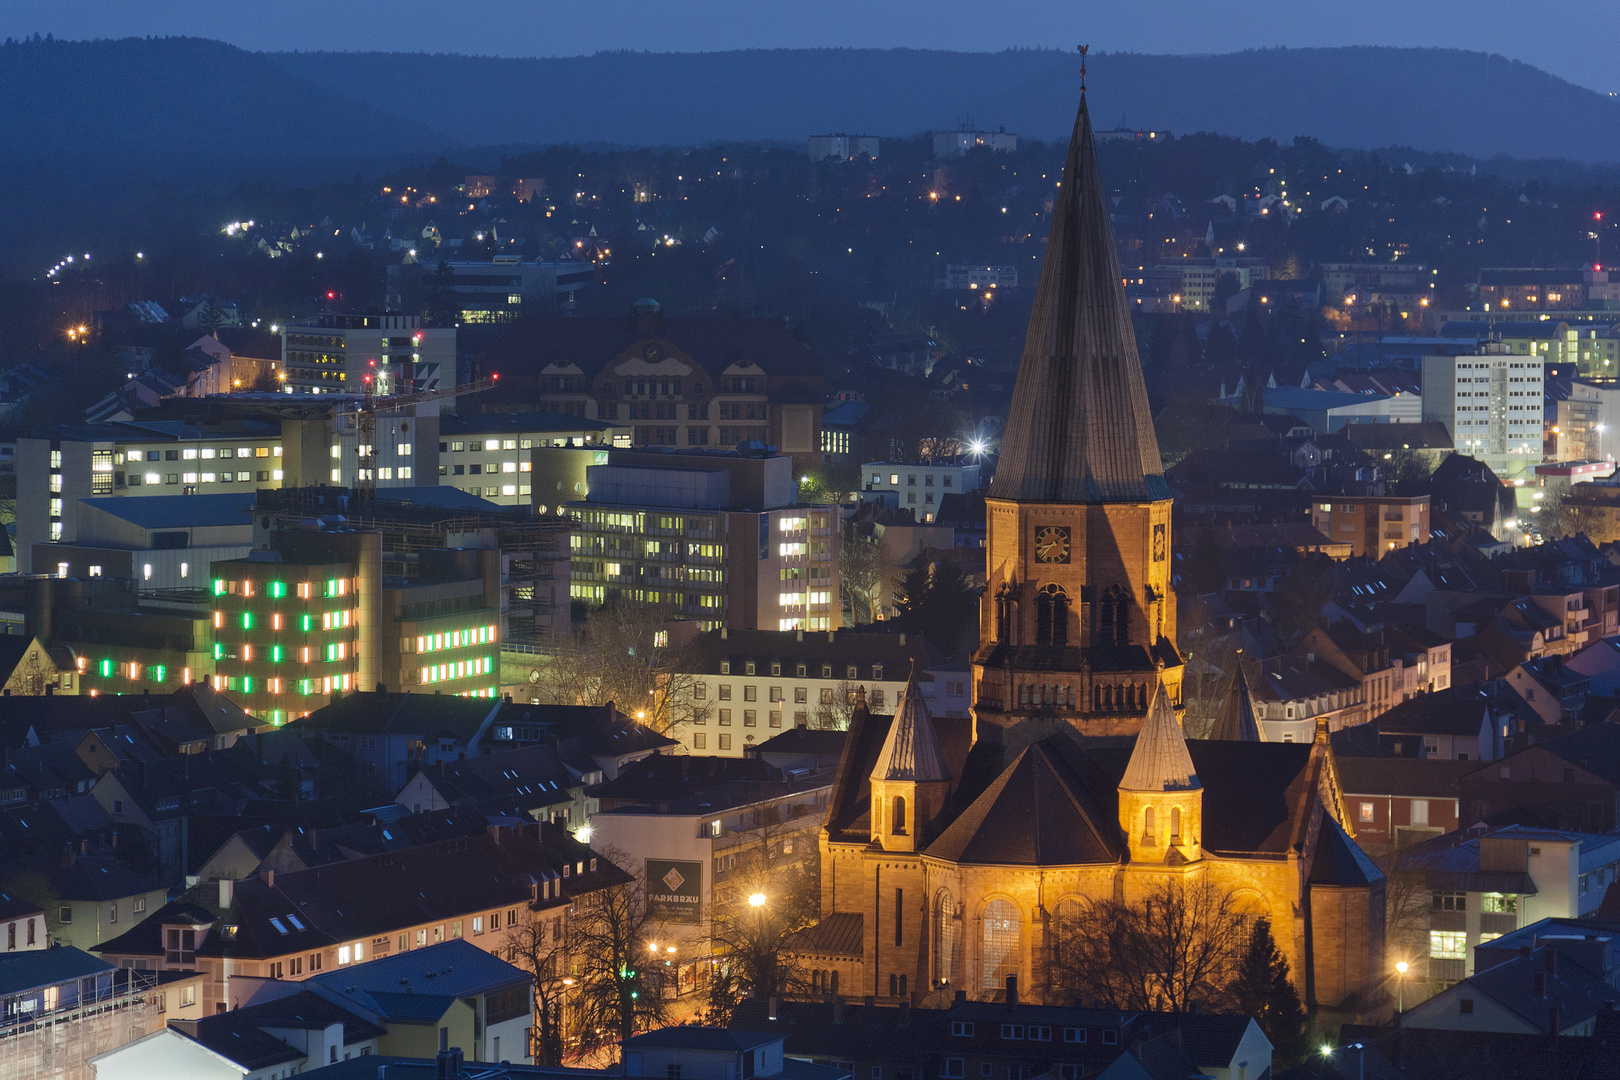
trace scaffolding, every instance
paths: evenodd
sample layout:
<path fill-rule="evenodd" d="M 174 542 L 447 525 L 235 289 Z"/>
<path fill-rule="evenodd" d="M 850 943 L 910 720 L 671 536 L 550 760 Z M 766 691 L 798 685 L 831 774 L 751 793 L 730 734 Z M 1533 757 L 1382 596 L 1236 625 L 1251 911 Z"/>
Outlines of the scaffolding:
<path fill-rule="evenodd" d="M 27 1009 L 22 1002 L 30 994 L 4 999 L 4 1016 L 0 1020 L 0 1076 L 8 1080 L 95 1080 L 90 1059 L 136 1040 L 164 1026 L 163 1008 L 155 974 L 120 968 L 109 983 L 102 986 L 94 976 L 78 980 L 79 990 L 75 1003 L 61 1008 Z M 30 993 L 43 1005 L 55 1000 L 60 987 L 50 987 Z"/>

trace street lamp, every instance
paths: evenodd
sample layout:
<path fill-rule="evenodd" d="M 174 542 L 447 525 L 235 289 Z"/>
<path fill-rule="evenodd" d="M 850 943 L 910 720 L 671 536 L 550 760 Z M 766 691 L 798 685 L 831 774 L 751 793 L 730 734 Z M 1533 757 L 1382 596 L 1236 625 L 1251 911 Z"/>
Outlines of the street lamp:
<path fill-rule="evenodd" d="M 1404 1012 L 1404 978 L 1409 968 L 1408 961 L 1402 960 L 1396 963 L 1395 967 L 1398 974 L 1398 1000 L 1397 1013 Z"/>
<path fill-rule="evenodd" d="M 748 902 L 751 907 L 760 908 L 767 902 L 767 898 L 765 894 L 761 892 L 755 892 L 748 897 Z"/>

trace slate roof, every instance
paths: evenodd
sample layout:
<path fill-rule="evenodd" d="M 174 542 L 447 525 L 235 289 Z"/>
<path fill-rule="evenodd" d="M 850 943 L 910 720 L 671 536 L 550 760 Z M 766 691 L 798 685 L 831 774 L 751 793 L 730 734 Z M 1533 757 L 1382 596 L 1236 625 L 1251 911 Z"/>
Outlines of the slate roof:
<path fill-rule="evenodd" d="M 554 412 L 496 413 L 458 413 L 442 414 L 440 421 L 440 435 L 446 437 L 453 435 L 489 434 L 529 432 L 570 432 L 611 430 L 613 424 Z"/>
<path fill-rule="evenodd" d="M 742 1051 L 769 1044 L 781 1039 L 782 1035 L 728 1028 L 707 1027 L 691 1025 L 680 1025 L 642 1033 L 621 1042 L 621 1046 L 732 1051 Z"/>
<path fill-rule="evenodd" d="M 837 756 L 841 754 L 848 737 L 848 731 L 825 729 L 815 729 L 797 726 L 754 746 L 753 757 L 768 754 L 788 754 Z"/>
<path fill-rule="evenodd" d="M 497 706 L 485 699 L 465 698 L 444 695 L 363 691 L 352 693 L 311 713 L 304 723 L 313 728 L 349 733 L 416 734 L 465 740 L 475 735 Z"/>
<path fill-rule="evenodd" d="M 909 680 L 897 713 L 892 723 L 871 775 L 871 779 L 922 782 L 949 780 L 950 774 L 943 761 L 943 755 L 914 672 Z"/>
<path fill-rule="evenodd" d="M 1343 788 L 1347 795 L 1370 795 L 1427 798 L 1458 798 L 1458 778 L 1482 768 L 1479 760 L 1459 761 L 1438 758 L 1364 757 L 1337 755 L 1336 764 Z"/>
<path fill-rule="evenodd" d="M 1082 94 L 1054 211 L 1051 230 L 990 497 L 1001 499 L 1047 502 L 1143 501 L 1169 498 L 1117 255 L 1107 194 L 1099 173 L 1088 106 Z"/>
<path fill-rule="evenodd" d="M 1546 971 L 1544 955 L 1551 947 L 1532 950 L 1530 957 L 1517 956 L 1473 975 L 1464 983 L 1517 1015 L 1532 1028 L 1546 1029 L 1550 1007 L 1557 1006 L 1560 1027 L 1566 1027 L 1592 1018 L 1616 997 L 1616 990 L 1600 976 L 1577 964 L 1567 955 L 1558 955 L 1553 972 Z M 1543 974 L 1544 994 L 1535 994 L 1535 974 Z"/>
<path fill-rule="evenodd" d="M 1266 741 L 1263 727 L 1256 718 L 1246 676 L 1241 665 L 1236 665 L 1234 678 L 1222 702 L 1209 734 L 1209 739 L 1244 742 L 1262 742 Z"/>
<path fill-rule="evenodd" d="M 863 956 L 863 931 L 864 917 L 862 913 L 835 912 L 824 916 L 819 923 L 804 930 L 795 936 L 795 948 L 799 951 L 819 956 L 833 956 L 859 958 Z"/>
<path fill-rule="evenodd" d="M 1142 727 L 1134 742 L 1130 758 L 1119 785 L 1126 790 L 1142 792 L 1178 791 L 1196 789 L 1201 786 L 1187 748 L 1187 743 L 1171 704 L 1168 690 L 1159 682 Z"/>
<path fill-rule="evenodd" d="M 323 988 L 366 1005 L 372 1002 L 394 1005 L 389 996 L 438 996 L 457 998 L 496 991 L 520 983 L 527 984 L 531 978 L 525 971 L 464 940 L 453 940 L 420 949 L 415 949 L 314 976 L 310 981 L 320 984 Z M 391 1010 L 380 1009 L 387 1018 Z"/>
<path fill-rule="evenodd" d="M 1215 853 L 1286 855 L 1296 841 L 1303 840 L 1302 818 L 1308 815 L 1319 775 L 1313 765 L 1313 743 L 1248 743 L 1193 739 L 1185 744 L 1203 783 L 1202 848 Z"/>
<path fill-rule="evenodd" d="M 112 965 L 82 950 L 71 947 L 57 946 L 51 948 L 30 950 L 0 955 L 0 996 L 8 996 L 47 986 L 55 985 L 79 978 L 116 971 Z"/>
<path fill-rule="evenodd" d="M 1369 885 L 1382 880 L 1384 876 L 1372 861 L 1350 838 L 1339 823 L 1329 815 L 1324 815 L 1320 833 L 1311 868 L 1310 881 L 1313 885 L 1342 886 L 1356 887 Z"/>
<path fill-rule="evenodd" d="M 1121 858 L 1117 824 L 1090 799 L 1087 787 L 1057 752 L 1059 748 L 1052 739 L 1028 747 L 926 848 L 929 855 L 964 863 L 1014 865 L 1116 864 Z"/>
<path fill-rule="evenodd" d="M 572 791 L 578 782 L 550 745 L 538 744 L 452 762 L 439 763 L 423 772 L 424 777 L 451 805 L 467 805 L 488 812 L 513 811 L 523 813 L 572 801 Z"/>
<path fill-rule="evenodd" d="M 1551 739 L 1540 745 L 1564 759 L 1612 783 L 1620 784 L 1620 723 L 1598 723 Z"/>
<path fill-rule="evenodd" d="M 170 1022 L 170 1029 L 250 1072 L 304 1059 L 308 1055 L 264 1031 L 239 1009 L 195 1019 Z"/>

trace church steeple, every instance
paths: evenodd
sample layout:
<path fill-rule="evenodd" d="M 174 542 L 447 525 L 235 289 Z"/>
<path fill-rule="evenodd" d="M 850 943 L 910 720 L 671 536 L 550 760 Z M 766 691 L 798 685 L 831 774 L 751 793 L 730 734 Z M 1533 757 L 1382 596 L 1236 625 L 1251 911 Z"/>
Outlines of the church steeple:
<path fill-rule="evenodd" d="M 1200 859 L 1202 789 L 1169 693 L 1161 681 L 1156 690 L 1119 786 L 1119 819 L 1133 862 L 1188 862 Z"/>
<path fill-rule="evenodd" d="M 1234 677 L 1222 702 L 1209 735 L 1211 740 L 1255 742 L 1266 742 L 1264 730 L 1258 721 L 1255 713 L 1252 696 L 1240 661 Z"/>
<path fill-rule="evenodd" d="M 1123 501 L 1144 502 L 1168 498 L 1116 250 L 1107 195 L 1100 178 L 1086 99 L 1082 96 L 1053 215 L 1052 226 L 990 497 L 1015 501 L 1082 503 Z"/>
<path fill-rule="evenodd" d="M 918 851 L 932 820 L 943 807 L 951 775 L 917 681 L 913 671 L 870 775 L 872 840 L 888 851 Z"/>

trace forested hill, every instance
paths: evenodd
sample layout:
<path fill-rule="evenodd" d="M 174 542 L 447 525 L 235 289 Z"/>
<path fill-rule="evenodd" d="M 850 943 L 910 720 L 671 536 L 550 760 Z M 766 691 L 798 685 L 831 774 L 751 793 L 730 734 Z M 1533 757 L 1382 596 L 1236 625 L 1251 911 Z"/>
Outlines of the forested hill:
<path fill-rule="evenodd" d="M 1037 138 L 1062 138 L 1070 127 L 1078 84 L 1078 57 L 1056 49 L 973 53 L 909 50 L 769 50 L 665 54 L 617 52 L 570 58 L 512 59 L 450 55 L 328 52 L 257 54 L 203 38 L 157 38 L 83 42 L 32 40 L 0 45 L 0 139 L 10 162 L 192 163 L 433 154 L 452 146 L 565 143 L 667 146 L 742 139 L 800 141 L 809 133 L 839 131 L 899 136 L 954 126 L 965 119 Z M 1454 50 L 1348 47 L 1328 49 L 1266 49 L 1206 57 L 1091 53 L 1092 110 L 1099 127 L 1138 126 L 1284 140 L 1304 134 L 1341 148 L 1401 146 L 1480 157 L 1565 158 L 1589 162 L 1620 161 L 1620 101 L 1500 57 Z"/>
<path fill-rule="evenodd" d="M 777 139 L 796 142 L 812 132 L 846 131 L 891 136 L 954 126 L 962 119 L 1043 139 L 1068 135 L 1078 87 L 1078 57 L 1071 51 L 1037 50 L 973 53 L 907 50 L 759 50 L 689 54 L 611 53 L 561 59 L 507 59 L 445 55 L 310 53 L 273 55 L 287 70 L 353 100 L 407 115 L 468 143 L 598 142 L 657 146 L 727 139 Z M 1098 126 L 1131 125 L 1284 140 L 1309 134 L 1329 145 L 1368 148 L 1396 145 L 1473 155 L 1613 161 L 1620 158 L 1620 101 L 1500 57 L 1456 50 L 1349 47 L 1326 49 L 1269 49 L 1214 56 L 1090 55 L 1090 93 Z"/>

